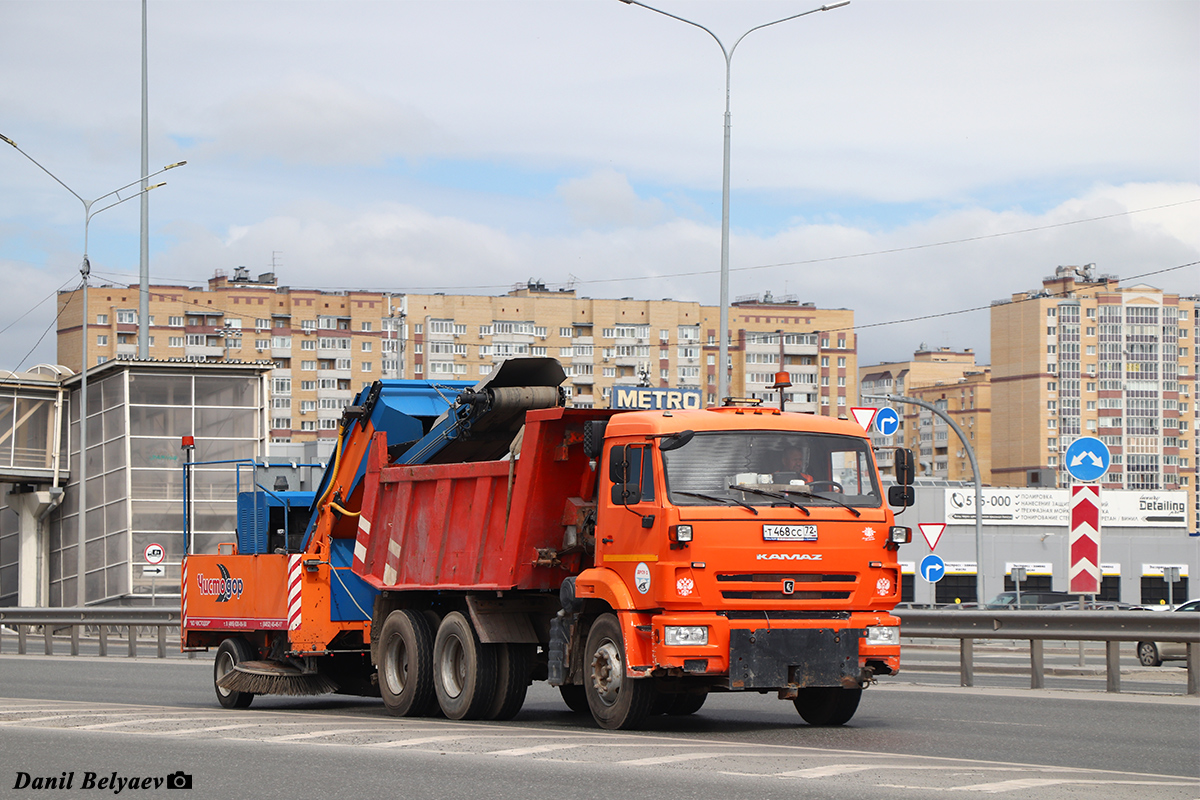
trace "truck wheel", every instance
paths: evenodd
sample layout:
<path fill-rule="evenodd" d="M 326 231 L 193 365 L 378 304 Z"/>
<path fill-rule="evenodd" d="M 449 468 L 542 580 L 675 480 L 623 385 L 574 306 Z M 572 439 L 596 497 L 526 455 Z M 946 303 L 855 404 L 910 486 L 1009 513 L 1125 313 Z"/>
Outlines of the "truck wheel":
<path fill-rule="evenodd" d="M 438 629 L 433 648 L 434 684 L 439 705 L 448 719 L 479 719 L 490 707 L 496 687 L 496 655 L 494 646 L 481 644 L 469 622 L 460 612 L 452 612 L 444 617 Z"/>
<path fill-rule="evenodd" d="M 219 703 L 226 708 L 247 708 L 255 697 L 254 693 L 234 691 L 217 686 L 217 681 L 233 670 L 236 665 L 243 662 L 255 660 L 258 652 L 245 640 L 240 638 L 231 638 L 223 641 L 218 648 L 214 663 L 214 686 Z"/>
<path fill-rule="evenodd" d="M 584 674 L 586 694 L 589 707 L 596 722 L 604 729 L 634 729 L 649 715 L 656 694 L 652 679 L 632 679 L 626 676 L 625 651 L 621 629 L 615 614 L 603 614 L 594 622 L 588 635 L 584 656 L 585 666 Z"/>
<path fill-rule="evenodd" d="M 679 693 L 673 697 L 672 701 L 665 713 L 670 716 L 682 716 L 696 713 L 704 704 L 707 698 L 707 693 Z"/>
<path fill-rule="evenodd" d="M 584 686 L 576 684 L 563 684 L 558 687 L 563 700 L 571 711 L 577 713 L 586 713 L 590 711 L 585 688 Z"/>
<path fill-rule="evenodd" d="M 800 716 L 809 724 L 815 726 L 836 726 L 845 724 L 854 716 L 862 695 L 862 689 L 849 689 L 838 687 L 810 687 L 800 689 L 797 697 L 793 702 Z"/>
<path fill-rule="evenodd" d="M 426 619 L 420 612 L 408 610 L 395 610 L 387 616 L 380 633 L 379 644 L 380 662 L 378 670 L 380 693 L 389 714 L 404 717 L 425 715 L 433 704 L 435 697 L 433 683 L 433 635 Z"/>
<path fill-rule="evenodd" d="M 508 643 L 496 645 L 497 676 L 495 694 L 491 705 L 482 718 L 492 720 L 508 720 L 515 716 L 520 710 L 524 703 L 529 685 L 534 655 L 534 645 Z"/>

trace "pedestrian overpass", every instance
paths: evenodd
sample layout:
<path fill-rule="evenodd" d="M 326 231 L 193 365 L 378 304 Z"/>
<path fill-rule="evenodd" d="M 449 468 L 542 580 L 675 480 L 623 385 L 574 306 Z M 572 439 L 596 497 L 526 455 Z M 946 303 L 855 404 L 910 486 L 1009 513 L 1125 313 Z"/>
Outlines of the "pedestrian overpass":
<path fill-rule="evenodd" d="M 42 364 L 27 372 L 0 371 L 0 483 L 11 484 L 4 498 L 16 514 L 18 547 L 17 604 L 23 607 L 44 605 L 43 598 L 38 597 L 38 586 L 44 587 L 48 561 L 44 528 L 47 516 L 62 500 L 64 486 L 68 477 L 68 436 L 66 390 L 62 382 L 75 374 L 65 367 Z M 38 580 L 38 572 L 43 573 L 43 580 Z"/>

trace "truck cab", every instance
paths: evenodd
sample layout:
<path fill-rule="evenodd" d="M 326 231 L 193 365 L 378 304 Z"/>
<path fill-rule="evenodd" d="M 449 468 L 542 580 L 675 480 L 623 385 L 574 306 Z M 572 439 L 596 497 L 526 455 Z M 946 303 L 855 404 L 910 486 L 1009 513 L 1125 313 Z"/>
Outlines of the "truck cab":
<path fill-rule="evenodd" d="M 638 693 L 643 678 L 652 678 L 657 693 L 695 694 L 710 691 L 772 690 L 795 702 L 802 716 L 830 724 L 850 719 L 864 684 L 899 670 L 899 621 L 889 613 L 901 598 L 897 545 L 911 539 L 911 530 L 896 526 L 879 483 L 869 438 L 856 423 L 756 407 L 733 406 L 700 411 L 636 412 L 617 415 L 604 425 L 597 494 L 595 568 L 583 571 L 572 585 L 577 600 L 602 599 L 613 609 L 623 637 L 624 660 L 616 661 L 617 646 L 587 645 L 583 652 L 583 681 L 592 710 L 603 726 L 606 711 L 617 728 L 636 707 L 624 710 L 618 696 Z"/>

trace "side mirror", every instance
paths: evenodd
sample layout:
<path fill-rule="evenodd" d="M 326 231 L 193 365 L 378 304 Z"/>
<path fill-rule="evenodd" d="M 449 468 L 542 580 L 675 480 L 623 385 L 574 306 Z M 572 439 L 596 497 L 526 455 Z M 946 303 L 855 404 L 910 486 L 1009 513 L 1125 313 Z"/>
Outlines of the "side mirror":
<path fill-rule="evenodd" d="M 694 430 L 689 429 L 661 438 L 659 445 L 660 451 L 669 451 L 683 447 L 691 441 L 695 434 Z"/>
<path fill-rule="evenodd" d="M 911 486 L 892 485 L 888 490 L 888 504 L 894 507 L 902 507 L 906 508 L 915 504 L 915 489 Z"/>
<path fill-rule="evenodd" d="M 628 464 L 625 445 L 617 445 L 610 450 L 609 461 L 609 477 L 611 482 L 618 486 L 626 482 L 628 470 Z"/>
<path fill-rule="evenodd" d="M 613 484 L 611 492 L 611 500 L 614 505 L 634 505 L 640 502 L 641 488 L 637 483 L 618 483 Z"/>
<path fill-rule="evenodd" d="M 896 480 L 900 486 L 911 487 L 914 481 L 915 475 L 915 460 L 912 450 L 905 448 L 897 448 L 895 451 L 894 464 Z"/>

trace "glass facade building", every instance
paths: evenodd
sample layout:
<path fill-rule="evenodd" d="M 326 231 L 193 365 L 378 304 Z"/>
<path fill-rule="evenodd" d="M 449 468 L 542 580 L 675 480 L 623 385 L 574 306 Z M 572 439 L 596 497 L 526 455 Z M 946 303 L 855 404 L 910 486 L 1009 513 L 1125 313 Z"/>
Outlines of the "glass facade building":
<path fill-rule="evenodd" d="M 262 458 L 267 453 L 267 364 L 184 364 L 118 360 L 89 370 L 88 390 L 84 580 L 86 603 L 140 604 L 152 595 L 177 595 L 183 554 L 184 489 L 182 436 L 195 436 L 195 462 L 207 462 Z M 50 607 L 78 605 L 80 377 L 76 376 L 63 384 L 69 392 L 69 473 L 63 501 L 46 520 L 48 576 L 42 595 Z M 236 525 L 236 492 L 228 466 L 197 467 L 194 483 L 193 526 L 196 552 L 216 552 L 216 541 L 229 541 Z M 165 547 L 165 575 L 143 575 L 143 552 L 151 542 Z M 15 535 L 15 513 L 0 507 L 0 570 L 6 567 L 4 540 Z M 0 592 L 0 604 L 12 604 L 16 590 L 7 583 Z"/>

